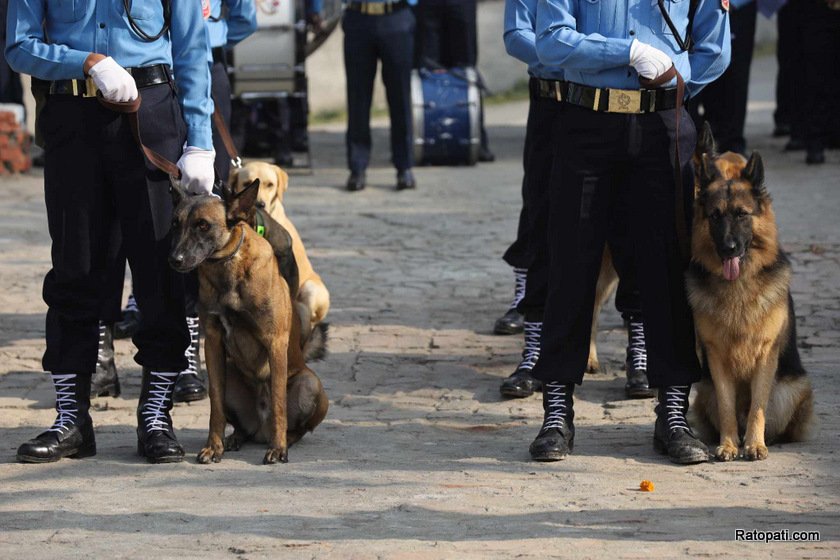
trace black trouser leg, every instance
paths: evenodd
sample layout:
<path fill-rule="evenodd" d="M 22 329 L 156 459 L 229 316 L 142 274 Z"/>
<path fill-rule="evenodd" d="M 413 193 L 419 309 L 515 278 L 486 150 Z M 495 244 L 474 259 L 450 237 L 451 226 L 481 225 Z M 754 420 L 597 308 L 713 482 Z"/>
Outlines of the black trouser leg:
<path fill-rule="evenodd" d="M 223 62 L 215 62 L 211 68 L 211 90 L 214 102 L 221 114 L 226 125 L 230 129 L 231 117 L 231 86 L 226 66 Z M 214 122 L 213 129 L 213 145 L 216 153 L 215 168 L 220 179 L 227 182 L 229 176 L 231 164 L 231 156 L 228 152 Z"/>
<path fill-rule="evenodd" d="M 796 56 L 797 44 L 795 18 L 797 14 L 796 8 L 792 8 L 791 4 L 787 3 L 777 12 L 777 31 L 778 35 L 776 52 L 778 68 L 776 83 L 776 109 L 774 113 L 774 121 L 776 125 L 792 125 L 796 109 L 795 104 L 794 84 L 796 79 L 796 66 L 801 62 Z"/>
<path fill-rule="evenodd" d="M 805 127 L 805 140 L 808 150 L 823 150 L 835 124 L 840 122 L 836 91 L 840 69 L 840 11 L 829 9 L 824 3 L 817 0 L 803 0 L 802 32 L 802 50 L 804 67 L 805 101 L 804 121 Z"/>
<path fill-rule="evenodd" d="M 543 381 L 580 384 L 586 366 L 596 281 L 609 228 L 610 214 L 620 211 L 628 213 L 635 268 L 645 322 L 645 336 L 648 346 L 648 370 L 652 385 L 687 385 L 698 378 L 699 368 L 694 351 L 694 334 L 683 281 L 684 263 L 681 257 L 675 231 L 675 193 L 672 157 L 676 111 L 634 116 L 602 114 L 567 105 L 562 110 L 562 125 L 557 128 L 556 146 L 562 150 L 562 157 L 556 156 L 552 178 L 549 226 L 550 272 L 540 360 L 533 374 Z M 687 112 L 683 112 L 679 143 L 683 162 L 689 162 L 697 137 Z M 691 166 L 683 166 L 684 210 L 688 221 L 693 188 Z"/>
<path fill-rule="evenodd" d="M 382 63 L 382 78 L 385 86 L 390 118 L 390 134 L 392 161 L 398 172 L 413 168 L 413 141 L 412 132 L 413 128 L 411 108 L 411 71 L 414 48 L 413 40 L 415 27 L 413 12 L 404 9 L 383 18 L 392 18 L 386 29 L 381 32 L 378 38 L 378 50 Z M 381 27 L 385 27 L 385 21 Z"/>
<path fill-rule="evenodd" d="M 345 11 L 343 22 L 344 33 L 344 60 L 347 82 L 348 124 L 346 139 L 348 167 L 352 172 L 363 172 L 369 164 L 371 148 L 370 114 L 377 63 L 377 51 L 370 20 L 377 16 L 368 16 L 352 11 Z"/>
<path fill-rule="evenodd" d="M 749 77 L 755 32 L 757 9 L 755 1 L 740 8 L 731 10 L 730 17 L 732 40 L 732 60 L 726 71 L 715 81 L 702 90 L 695 102 L 702 104 L 704 111 L 703 119 L 711 125 L 719 150 L 746 153 L 746 143 L 744 132 L 748 95 Z"/>

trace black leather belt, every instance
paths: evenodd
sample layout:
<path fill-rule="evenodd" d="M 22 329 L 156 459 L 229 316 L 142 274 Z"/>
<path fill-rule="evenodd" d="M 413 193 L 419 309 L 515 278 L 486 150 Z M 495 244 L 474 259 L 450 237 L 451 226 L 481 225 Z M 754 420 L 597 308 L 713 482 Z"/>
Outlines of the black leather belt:
<path fill-rule="evenodd" d="M 669 88 L 628 90 L 591 87 L 570 82 L 562 82 L 559 100 L 599 112 L 635 114 L 675 109 L 677 105 L 677 88 Z"/>
<path fill-rule="evenodd" d="M 384 2 L 356 2 L 352 1 L 347 3 L 346 8 L 350 10 L 357 11 L 367 15 L 383 15 L 392 13 L 407 7 L 409 6 L 407 0 L 400 0 L 393 2 L 386 1 Z"/>
<path fill-rule="evenodd" d="M 212 54 L 213 63 L 217 63 L 221 62 L 226 64 L 226 52 L 224 47 L 213 47 L 211 50 Z"/>
<path fill-rule="evenodd" d="M 54 95 L 69 95 L 81 97 L 96 97 L 97 88 L 91 77 L 84 79 L 58 80 L 49 83 L 49 94 Z M 154 66 L 131 68 L 125 68 L 134 78 L 138 89 L 141 88 L 171 82 L 171 70 L 167 65 L 159 64 Z"/>
<path fill-rule="evenodd" d="M 553 99 L 561 102 L 564 90 L 568 84 L 567 82 L 558 80 L 550 80 L 532 77 L 530 81 L 531 90 L 536 96 Z"/>

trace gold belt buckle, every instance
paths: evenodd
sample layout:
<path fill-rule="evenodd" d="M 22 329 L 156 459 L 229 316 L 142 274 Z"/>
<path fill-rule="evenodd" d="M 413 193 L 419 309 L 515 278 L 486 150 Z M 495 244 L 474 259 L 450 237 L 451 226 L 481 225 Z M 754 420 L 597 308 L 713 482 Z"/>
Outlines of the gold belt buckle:
<path fill-rule="evenodd" d="M 97 89 L 95 83 L 91 77 L 86 77 L 85 82 L 85 92 L 83 92 L 82 97 L 87 98 L 92 97 L 96 97 Z"/>
<path fill-rule="evenodd" d="M 386 2 L 377 3 L 371 2 L 365 3 L 366 9 L 366 13 L 370 15 L 384 15 L 386 12 Z"/>
<path fill-rule="evenodd" d="M 629 90 L 609 89 L 608 107 L 607 112 L 633 114 L 642 112 L 641 101 L 641 90 Z"/>

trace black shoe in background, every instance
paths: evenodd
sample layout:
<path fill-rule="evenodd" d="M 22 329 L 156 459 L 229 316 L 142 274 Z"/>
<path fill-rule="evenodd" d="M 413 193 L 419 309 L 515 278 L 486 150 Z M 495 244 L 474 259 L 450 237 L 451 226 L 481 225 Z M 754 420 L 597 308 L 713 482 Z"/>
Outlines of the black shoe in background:
<path fill-rule="evenodd" d="M 351 192 L 360 191 L 364 189 L 366 185 L 366 177 L 364 172 L 351 172 L 346 184 L 346 190 Z"/>
<path fill-rule="evenodd" d="M 115 339 L 124 339 L 133 337 L 139 328 L 141 319 L 141 314 L 139 310 L 124 310 L 122 314 L 122 320 L 118 322 L 114 325 L 114 333 L 113 335 Z"/>
<path fill-rule="evenodd" d="M 412 171 L 409 169 L 401 171 L 397 172 L 397 179 L 396 190 L 398 191 L 416 188 L 416 182 L 413 175 Z"/>
<path fill-rule="evenodd" d="M 506 335 L 523 333 L 524 327 L 524 317 L 515 307 L 511 307 L 504 315 L 496 320 L 494 326 L 493 333 L 499 335 Z"/>
<path fill-rule="evenodd" d="M 825 152 L 823 148 L 808 148 L 806 154 L 806 163 L 810 165 L 819 164 L 825 163 Z"/>
<path fill-rule="evenodd" d="M 791 133 L 791 128 L 789 124 L 785 123 L 777 123 L 774 128 L 772 134 L 773 137 L 780 137 L 789 136 Z"/>
<path fill-rule="evenodd" d="M 795 151 L 801 151 L 805 149 L 805 143 L 803 139 L 795 137 L 791 137 L 784 147 L 784 151 L 788 152 Z"/>
<path fill-rule="evenodd" d="M 99 328 L 100 334 L 96 370 L 92 377 L 91 382 L 90 393 L 92 397 L 102 397 L 106 396 L 117 397 L 121 394 L 121 388 L 115 364 L 114 349 L 113 338 L 114 340 L 114 325 L 100 322 Z"/>
<path fill-rule="evenodd" d="M 519 368 L 515 371 L 500 384 L 500 392 L 503 396 L 511 398 L 523 398 L 531 396 L 534 392 L 542 390 L 542 383 L 531 375 L 531 370 Z"/>

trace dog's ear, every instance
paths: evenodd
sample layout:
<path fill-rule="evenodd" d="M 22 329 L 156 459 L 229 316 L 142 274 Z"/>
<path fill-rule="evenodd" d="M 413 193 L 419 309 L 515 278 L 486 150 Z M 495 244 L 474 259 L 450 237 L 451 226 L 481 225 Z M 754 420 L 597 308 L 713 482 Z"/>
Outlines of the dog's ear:
<path fill-rule="evenodd" d="M 717 156 L 717 148 L 711 126 L 708 121 L 704 121 L 702 129 L 698 138 L 695 153 L 699 159 L 703 154 L 708 154 L 712 157 Z"/>
<path fill-rule="evenodd" d="M 288 184 L 289 180 L 287 172 L 278 166 L 275 166 L 277 178 L 277 182 L 278 188 L 279 193 L 285 193 L 288 188 Z"/>
<path fill-rule="evenodd" d="M 170 194 L 172 199 L 173 207 L 177 207 L 187 196 L 185 189 L 178 183 L 174 181 L 170 181 Z"/>
<path fill-rule="evenodd" d="M 226 217 L 229 224 L 232 224 L 241 221 L 248 223 L 252 223 L 256 209 L 256 202 L 260 183 L 259 179 L 255 179 L 251 183 L 245 186 L 241 191 L 231 194 L 229 199 L 225 201 L 226 211 Z"/>
<path fill-rule="evenodd" d="M 700 157 L 699 168 L 698 173 L 700 188 L 701 191 L 705 190 L 710 184 L 720 177 L 719 171 L 712 157 L 707 153 L 703 153 Z"/>
<path fill-rule="evenodd" d="M 754 196 L 760 199 L 766 198 L 768 194 L 764 184 L 765 179 L 764 172 L 764 167 L 762 158 L 758 152 L 752 152 L 750 157 L 741 173 L 741 178 L 751 184 Z"/>

